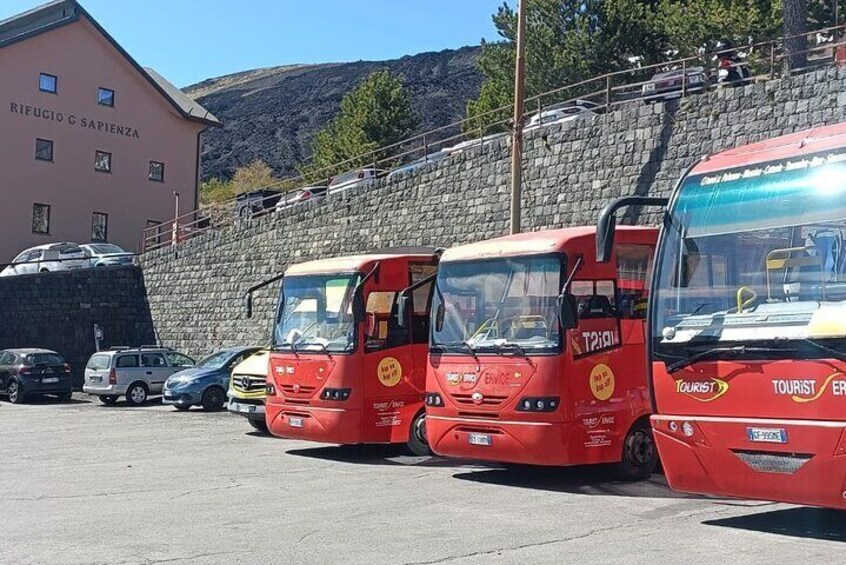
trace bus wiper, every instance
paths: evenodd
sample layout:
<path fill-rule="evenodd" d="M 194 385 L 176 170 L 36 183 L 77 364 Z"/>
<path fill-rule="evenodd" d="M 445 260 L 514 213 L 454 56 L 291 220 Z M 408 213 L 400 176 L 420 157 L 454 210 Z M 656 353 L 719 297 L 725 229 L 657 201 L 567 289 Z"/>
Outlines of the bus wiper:
<path fill-rule="evenodd" d="M 721 347 L 717 347 L 705 350 L 680 360 L 674 363 L 667 364 L 666 369 L 668 373 L 672 374 L 703 359 L 719 354 L 734 355 L 743 355 L 749 353 L 761 353 L 780 352 L 785 350 L 783 348 L 765 347 L 753 347 L 742 345 L 741 346 Z"/>
<path fill-rule="evenodd" d="M 463 341 L 459 343 L 465 347 L 465 348 L 475 360 L 479 367 L 481 363 L 480 360 L 475 350 L 468 341 Z M 458 344 L 458 342 L 455 343 Z"/>
<path fill-rule="evenodd" d="M 331 358 L 332 356 L 326 344 L 321 342 L 315 342 L 313 343 L 309 343 L 305 346 L 307 347 L 312 346 L 316 346 L 321 347 L 326 354 Z"/>
<path fill-rule="evenodd" d="M 783 341 L 796 341 L 807 344 L 822 352 L 827 354 L 840 361 L 846 361 L 846 354 L 830 347 L 826 346 L 814 339 L 808 338 L 796 338 L 792 340 L 785 338 L 777 338 L 773 341 L 776 343 L 780 343 Z"/>
<path fill-rule="evenodd" d="M 509 348 L 513 349 L 521 355 L 531 366 L 533 363 L 523 347 L 518 344 L 514 342 L 510 342 L 503 339 L 495 341 L 494 346 L 496 348 Z"/>

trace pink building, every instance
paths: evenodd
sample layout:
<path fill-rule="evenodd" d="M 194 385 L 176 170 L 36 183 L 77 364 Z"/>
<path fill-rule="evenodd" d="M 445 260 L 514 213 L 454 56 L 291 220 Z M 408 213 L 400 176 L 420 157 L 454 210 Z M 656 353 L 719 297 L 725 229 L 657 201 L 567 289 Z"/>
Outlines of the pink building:
<path fill-rule="evenodd" d="M 74 0 L 58 0 L 0 22 L 0 225 L 0 263 L 8 262 L 23 248 L 58 241 L 108 241 L 137 252 L 144 228 L 175 217 L 175 191 L 179 193 L 179 214 L 197 209 L 201 135 L 207 127 L 221 125 L 215 117 L 152 70 L 142 67 Z"/>

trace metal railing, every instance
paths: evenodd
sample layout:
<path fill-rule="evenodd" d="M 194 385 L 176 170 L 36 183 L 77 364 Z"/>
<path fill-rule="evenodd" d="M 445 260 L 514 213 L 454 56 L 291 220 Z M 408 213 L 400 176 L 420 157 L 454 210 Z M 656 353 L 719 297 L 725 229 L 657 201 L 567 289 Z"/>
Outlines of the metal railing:
<path fill-rule="evenodd" d="M 697 55 L 610 73 L 564 86 L 527 98 L 523 119 L 538 115 L 539 123 L 529 126 L 529 130 L 543 127 L 543 112 L 587 102 L 594 112 L 603 112 L 622 104 L 638 101 L 657 102 L 673 97 L 684 97 L 716 87 L 731 87 L 846 62 L 846 25 L 813 30 L 801 35 L 787 36 L 721 51 L 703 52 Z M 335 196 L 344 190 L 333 190 L 331 174 L 337 171 L 375 169 L 377 178 L 409 166 L 426 166 L 467 150 L 485 146 L 505 136 L 512 126 L 510 104 L 430 130 L 332 165 L 312 170 L 307 177 L 300 175 L 281 179 L 263 189 L 285 188 L 287 192 L 246 200 L 243 196 L 201 208 L 144 230 L 142 238 L 142 252 L 174 245 L 203 233 L 267 214 L 284 214 L 300 207 L 302 203 L 288 203 L 287 195 L 308 186 L 329 186 L 322 197 L 313 199 L 312 203 Z M 748 69 L 748 75 L 741 80 L 717 85 L 719 56 L 730 52 L 745 55 L 734 62 L 734 67 Z M 801 37 L 808 47 L 798 52 L 785 53 L 784 44 Z M 799 54 L 805 63 L 800 67 L 789 68 L 786 61 Z M 661 74 L 673 71 L 676 75 L 659 78 Z M 702 82 L 692 82 L 695 75 L 703 77 Z M 365 178 L 360 183 L 375 182 L 375 178 Z M 323 175 L 323 182 L 316 183 L 312 180 Z"/>

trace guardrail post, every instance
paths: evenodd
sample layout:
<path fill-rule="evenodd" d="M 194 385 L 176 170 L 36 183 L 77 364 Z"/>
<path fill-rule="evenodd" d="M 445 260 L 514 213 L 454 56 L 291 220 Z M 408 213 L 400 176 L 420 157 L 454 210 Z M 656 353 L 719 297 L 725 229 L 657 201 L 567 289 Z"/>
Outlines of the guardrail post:
<path fill-rule="evenodd" d="M 606 77 L 606 89 L 605 95 L 606 101 L 605 106 L 607 111 L 610 106 L 611 102 L 612 93 L 611 82 L 611 76 L 609 73 Z"/>
<path fill-rule="evenodd" d="M 423 150 L 424 156 L 423 154 L 424 160 L 426 157 L 429 153 L 426 134 L 424 133 L 422 137 Z"/>
<path fill-rule="evenodd" d="M 687 60 L 683 58 L 682 63 L 682 99 L 687 95 Z"/>
<path fill-rule="evenodd" d="M 770 44 L 770 79 L 774 78 L 775 74 L 775 43 L 771 41 Z"/>

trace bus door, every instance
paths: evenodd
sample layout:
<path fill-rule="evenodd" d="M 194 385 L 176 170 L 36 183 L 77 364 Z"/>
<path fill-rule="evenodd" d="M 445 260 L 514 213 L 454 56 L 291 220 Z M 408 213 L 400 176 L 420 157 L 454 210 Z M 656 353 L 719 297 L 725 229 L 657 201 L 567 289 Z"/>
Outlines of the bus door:
<path fill-rule="evenodd" d="M 646 323 L 648 297 L 654 254 L 654 246 L 646 244 L 619 244 L 615 246 L 617 273 L 616 309 L 620 319 L 622 346 L 629 352 L 639 357 L 631 361 L 645 363 Z"/>
<path fill-rule="evenodd" d="M 621 442 L 627 431 L 631 418 L 627 395 L 632 384 L 631 367 L 626 365 L 621 357 L 621 326 L 616 304 L 617 286 L 614 279 L 573 280 L 569 291 L 576 298 L 579 326 L 569 331 L 568 347 L 572 360 L 572 370 L 565 373 L 573 401 L 575 418 L 571 457 L 574 463 L 595 463 L 619 461 Z M 644 366 L 638 373 L 645 387 L 645 359 L 642 355 L 638 362 Z"/>
<path fill-rule="evenodd" d="M 363 441 L 369 443 L 404 443 L 408 441 L 408 430 L 415 415 L 422 406 L 425 384 L 426 352 L 426 340 L 428 336 L 428 319 L 422 321 L 420 314 L 426 311 L 426 303 L 411 309 L 411 323 L 401 323 L 397 314 L 399 301 L 402 292 L 412 279 L 412 266 L 405 262 L 386 262 L 381 265 L 379 278 L 369 283 L 369 290 L 366 295 L 365 321 L 362 325 L 363 341 L 363 375 L 362 384 L 364 391 Z M 425 289 L 422 293 L 429 294 L 429 289 Z"/>

